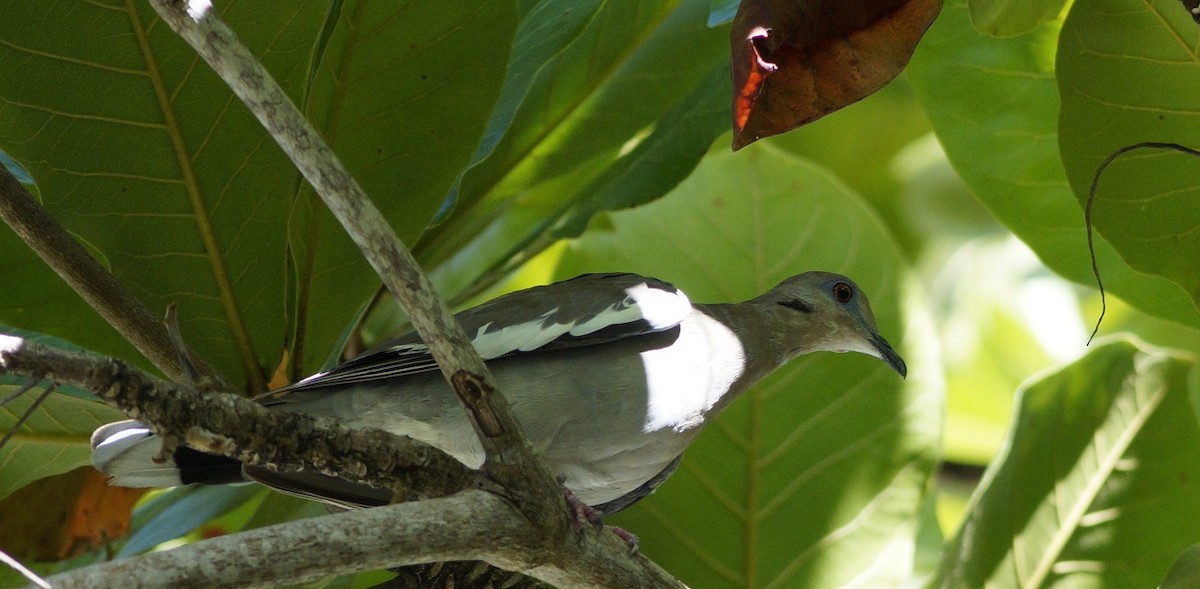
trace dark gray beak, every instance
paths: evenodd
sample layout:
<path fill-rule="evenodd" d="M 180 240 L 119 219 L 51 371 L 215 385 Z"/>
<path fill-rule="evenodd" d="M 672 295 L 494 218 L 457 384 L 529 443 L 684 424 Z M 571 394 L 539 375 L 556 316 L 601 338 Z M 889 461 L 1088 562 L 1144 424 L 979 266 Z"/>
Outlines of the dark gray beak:
<path fill-rule="evenodd" d="M 883 337 L 877 334 L 874 334 L 871 341 L 872 344 L 880 354 L 883 360 L 903 378 L 907 376 L 907 370 L 906 363 L 901 357 Z"/>

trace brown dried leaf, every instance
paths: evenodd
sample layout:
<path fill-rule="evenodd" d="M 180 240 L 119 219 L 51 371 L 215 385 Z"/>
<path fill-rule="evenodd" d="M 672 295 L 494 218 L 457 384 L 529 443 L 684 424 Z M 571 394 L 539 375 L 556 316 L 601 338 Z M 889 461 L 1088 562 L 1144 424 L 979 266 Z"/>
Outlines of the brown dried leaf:
<path fill-rule="evenodd" d="M 0 502 L 0 544 L 19 560 L 46 562 L 63 560 L 103 545 L 107 541 L 121 537 L 128 533 L 131 507 L 147 490 L 110 487 L 102 474 L 89 467 L 82 467 L 69 472 L 38 480 L 16 491 Z"/>
<path fill-rule="evenodd" d="M 921 36 L 941 9 L 941 0 L 854 0 L 842 2 L 815 0 L 744 0 L 740 5 L 732 27 L 733 122 L 735 150 L 758 139 L 788 131 L 863 98 L 882 87 L 902 70 Z"/>

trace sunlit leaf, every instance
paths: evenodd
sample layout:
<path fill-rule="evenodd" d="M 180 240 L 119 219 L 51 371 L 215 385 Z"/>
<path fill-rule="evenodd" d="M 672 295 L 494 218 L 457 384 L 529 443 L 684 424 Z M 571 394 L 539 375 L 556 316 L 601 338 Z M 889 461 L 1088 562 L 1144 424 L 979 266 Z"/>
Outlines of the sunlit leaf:
<path fill-rule="evenodd" d="M 122 413 L 96 400 L 87 400 L 60 393 L 51 393 L 16 431 L 13 427 L 34 402 L 42 390 L 38 386 L 0 408 L 0 436 L 13 432 L 12 436 L 0 451 L 0 497 L 6 496 L 22 486 L 40 478 L 69 471 L 80 466 L 89 465 L 91 452 L 90 439 L 92 431 L 101 425 L 126 418 Z M 6 398 L 17 390 L 17 385 L 2 384 L 0 388 L 0 399 Z"/>
<path fill-rule="evenodd" d="M 1181 550 L 1200 540 L 1200 503 L 1193 501 L 1200 484 L 1200 428 L 1188 405 L 1187 378 L 1196 361 L 1121 340 L 1097 347 L 1080 360 L 1029 385 L 1019 393 L 1015 420 L 1004 451 L 988 470 L 956 538 L 948 545 L 938 587 L 1029 586 L 1151 587 L 1161 580 Z"/>
<path fill-rule="evenodd" d="M 972 21 L 977 29 L 992 36 L 1003 37 L 1021 35 L 1032 32 L 1045 23 L 1052 20 L 1061 12 L 1066 0 L 969 0 L 970 13 Z"/>
<path fill-rule="evenodd" d="M 495 278 L 494 273 L 511 270 L 509 260 L 525 261 L 559 239 L 579 235 L 596 213 L 640 205 L 661 197 L 687 176 L 709 149 L 714 139 L 726 131 L 728 115 L 728 71 L 722 64 L 700 81 L 695 90 L 666 113 L 648 134 L 606 166 L 601 173 L 583 186 L 575 185 L 578 176 L 574 174 L 531 187 L 518 198 L 498 203 L 485 231 L 480 232 L 452 258 L 434 272 L 434 277 L 450 292 L 457 292 L 472 280 Z M 589 169 L 584 175 L 595 173 Z"/>
<path fill-rule="evenodd" d="M 682 2 L 620 0 L 602 3 L 580 33 L 560 50 L 537 59 L 521 59 L 520 63 L 540 65 L 525 97 L 511 116 L 500 141 L 462 177 L 453 215 L 424 235 L 413 252 L 426 267 L 436 267 L 466 248 L 515 202 L 522 202 L 531 190 L 542 190 L 550 183 L 559 182 L 558 203 L 570 202 L 612 162 L 655 127 L 661 117 L 695 91 L 696 85 L 726 59 L 725 30 L 707 28 L 708 0 L 689 0 Z M 534 49 L 540 46 L 518 42 L 516 47 Z"/>
<path fill-rule="evenodd" d="M 1143 142 L 1169 142 L 1200 150 L 1200 104 L 1188 97 L 1200 84 L 1200 29 L 1175 0 L 1077 0 L 1064 24 L 1057 62 L 1062 111 L 1059 128 L 1062 160 L 1077 197 L 1084 203 L 1100 164 L 1120 148 Z M 1200 309 L 1200 157 L 1162 149 L 1140 149 L 1121 156 L 1105 169 L 1097 188 L 1092 220 L 1096 228 L 1134 270 L 1165 277 L 1183 287 Z M 1101 266 L 1106 276 L 1110 267 Z"/>
<path fill-rule="evenodd" d="M 1053 61 L 1058 25 L 1050 22 L 1029 35 L 997 40 L 980 33 L 971 25 L 965 0 L 949 1 L 915 53 L 908 73 L 949 159 L 986 207 L 1039 255 L 1042 261 L 1061 276 L 1082 284 L 1094 286 L 1081 207 L 1067 181 L 1060 157 L 1057 135 L 1059 107 Z M 1107 289 L 1148 313 L 1188 325 L 1200 325 L 1200 313 L 1181 287 L 1164 278 L 1146 275 L 1126 265 L 1105 239 L 1097 239 L 1097 254 Z"/>

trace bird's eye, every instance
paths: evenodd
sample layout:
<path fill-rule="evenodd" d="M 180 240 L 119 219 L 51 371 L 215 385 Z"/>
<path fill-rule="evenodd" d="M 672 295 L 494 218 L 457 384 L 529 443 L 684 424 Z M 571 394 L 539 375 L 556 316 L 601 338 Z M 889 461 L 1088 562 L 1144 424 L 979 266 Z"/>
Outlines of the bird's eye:
<path fill-rule="evenodd" d="M 846 283 L 842 282 L 837 282 L 832 288 L 832 294 L 837 301 L 844 304 L 849 302 L 853 297 L 854 292 L 852 287 Z"/>

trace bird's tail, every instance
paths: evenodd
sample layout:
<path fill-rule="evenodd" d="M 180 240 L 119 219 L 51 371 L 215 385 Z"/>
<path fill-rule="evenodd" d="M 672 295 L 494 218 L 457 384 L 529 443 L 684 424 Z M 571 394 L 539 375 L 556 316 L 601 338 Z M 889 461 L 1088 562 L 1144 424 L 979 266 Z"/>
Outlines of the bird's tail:
<path fill-rule="evenodd" d="M 166 487 L 192 483 L 213 484 L 226 484 L 246 482 L 240 462 L 223 456 L 204 453 L 185 447 L 180 447 L 164 461 L 155 461 L 162 449 L 162 441 L 145 424 L 130 420 L 105 425 L 96 430 L 91 437 L 93 467 L 110 477 L 110 484 L 127 487 Z"/>

